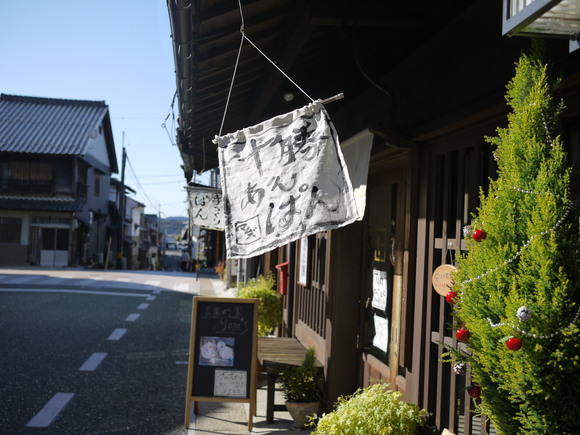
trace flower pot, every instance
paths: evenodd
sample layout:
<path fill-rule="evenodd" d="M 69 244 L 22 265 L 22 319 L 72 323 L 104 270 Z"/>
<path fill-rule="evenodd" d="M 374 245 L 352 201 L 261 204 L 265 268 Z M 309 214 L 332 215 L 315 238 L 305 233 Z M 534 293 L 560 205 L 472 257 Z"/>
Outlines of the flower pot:
<path fill-rule="evenodd" d="M 308 417 L 311 416 L 316 416 L 320 406 L 320 402 L 290 402 L 286 401 L 285 403 L 288 410 L 294 421 L 293 427 L 298 428 L 303 428 L 309 420 Z"/>

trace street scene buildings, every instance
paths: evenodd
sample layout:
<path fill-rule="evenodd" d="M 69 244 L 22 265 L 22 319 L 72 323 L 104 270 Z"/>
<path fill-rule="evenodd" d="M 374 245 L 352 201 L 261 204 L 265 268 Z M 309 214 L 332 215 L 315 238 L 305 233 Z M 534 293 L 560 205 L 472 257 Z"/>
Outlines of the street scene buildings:
<path fill-rule="evenodd" d="M 573 170 L 573 184 L 577 183 L 578 74 L 580 57 L 574 47 L 577 29 L 555 30 L 557 19 L 544 27 L 541 15 L 557 2 L 474 1 L 460 2 L 253 2 L 249 5 L 220 2 L 168 3 L 172 28 L 180 113 L 178 136 L 186 177 L 219 164 L 223 175 L 222 151 L 209 152 L 208 138 L 236 133 L 240 150 L 251 125 L 258 131 L 262 122 L 293 111 L 318 99 L 322 100 L 344 149 L 355 148 L 353 166 L 365 168 L 366 208 L 362 219 L 346 226 L 300 238 L 261 255 L 235 260 L 239 282 L 270 272 L 277 277 L 278 290 L 284 294 L 284 318 L 279 334 L 296 338 L 306 348 L 314 345 L 325 372 L 324 409 L 329 411 L 338 397 L 382 379 L 403 394 L 403 399 L 431 412 L 430 423 L 438 433 L 446 429 L 456 433 L 495 433 L 486 415 L 473 413 L 473 401 L 466 391 L 472 381 L 469 374 L 456 374 L 442 356 L 447 347 L 460 347 L 454 333 L 452 307 L 433 287 L 437 267 L 453 264 L 466 249 L 463 228 L 469 225 L 490 180 L 497 175 L 496 158 L 485 138 L 496 134 L 496 128 L 506 126 L 508 110 L 504 96 L 520 53 L 530 49 L 530 39 L 516 36 L 533 34 L 544 40 L 546 56 L 562 78 L 558 93 L 566 105 L 558 131 L 563 138 Z M 246 204 L 259 200 L 258 189 L 279 189 L 278 179 L 257 186 L 258 170 L 243 192 Z M 256 141 L 247 157 L 241 150 L 238 158 L 254 164 L 263 145 Z M 271 139 L 282 146 L 280 161 L 288 162 L 284 137 Z M 289 201 L 286 212 L 299 216 Z M 265 217 L 262 228 L 267 233 L 269 221 Z M 289 176 L 282 164 L 278 174 Z"/>
<path fill-rule="evenodd" d="M 190 211 L 177 234 L 167 234 L 158 215 L 148 214 L 143 204 L 131 197 L 136 187 L 124 184 L 124 161 L 117 161 L 107 103 L 2 94 L 0 98 L 0 267 L 55 267 L 126 271 L 171 272 L 186 275 L 188 287 L 204 276 L 207 287 L 218 286 L 220 296 L 235 296 L 236 288 L 262 276 L 272 275 L 282 304 L 282 318 L 270 338 L 287 339 L 301 351 L 314 347 L 323 382 L 320 412 L 330 412 L 339 398 L 380 381 L 401 393 L 402 400 L 428 411 L 427 433 L 480 434 L 497 432 L 487 415 L 471 400 L 472 372 L 457 372 L 444 357 L 446 350 L 466 348 L 455 333 L 453 306 L 445 295 L 452 283 L 450 270 L 454 271 L 459 257 L 468 253 L 464 228 L 470 227 L 493 178 L 498 176 L 497 156 L 487 140 L 509 123 L 505 92 L 520 54 L 531 50 L 531 35 L 542 40 L 544 54 L 561 80 L 557 96 L 565 102 L 558 124 L 550 127 L 562 138 L 571 172 L 570 200 L 577 200 L 580 135 L 580 17 L 578 2 L 554 26 L 544 25 L 542 15 L 563 1 L 532 0 L 527 2 L 476 0 L 414 1 L 295 1 L 167 0 L 175 72 L 177 117 L 175 135 Z M 309 125 L 325 125 L 321 137 L 334 139 L 332 161 L 344 158 L 339 170 L 318 169 L 346 199 L 333 203 L 313 183 L 297 182 L 303 174 L 286 166 L 297 160 L 312 161 L 317 152 Z M 309 217 L 339 208 L 355 202 L 359 217 L 348 214 L 348 222 L 324 222 L 317 231 L 285 239 L 280 234 L 293 226 L 304 228 Z M 290 118 L 308 119 L 308 127 L 287 130 L 264 144 L 248 137 L 276 129 Z M 194 224 L 199 216 L 192 191 L 201 191 L 215 214 L 201 216 L 209 225 Z M 264 200 L 264 211 L 233 223 L 231 209 L 250 209 Z M 227 195 L 226 182 L 235 177 L 226 162 L 226 158 L 246 169 Z M 280 157 L 269 170 L 260 158 L 275 145 Z M 266 430 L 278 414 L 270 409 L 256 430 Z M 208 186 L 197 182 L 198 175 L 210 173 Z M 262 243 L 259 252 L 249 255 L 251 243 Z M 268 244 L 265 236 L 273 235 L 284 242 Z M 192 301 L 174 300 L 181 308 Z M 206 404 L 205 412 L 216 411 Z"/>

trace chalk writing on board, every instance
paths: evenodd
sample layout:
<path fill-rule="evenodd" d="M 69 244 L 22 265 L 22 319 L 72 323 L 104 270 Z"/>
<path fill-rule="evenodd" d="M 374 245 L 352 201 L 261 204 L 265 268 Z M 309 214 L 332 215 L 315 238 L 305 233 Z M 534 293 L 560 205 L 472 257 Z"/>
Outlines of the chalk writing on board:
<path fill-rule="evenodd" d="M 239 370 L 230 370 L 216 369 L 214 379 L 214 396 L 233 397 L 246 397 L 247 393 L 247 371 Z"/>
<path fill-rule="evenodd" d="M 240 335 L 245 335 L 249 330 L 251 326 L 251 323 L 248 317 L 244 315 L 239 306 L 230 307 L 226 307 L 218 305 L 209 305 L 204 307 L 200 316 L 211 329 L 213 333 L 217 334 Z"/>
<path fill-rule="evenodd" d="M 226 338 L 222 337 L 212 337 L 202 336 L 200 339 L 200 349 L 199 366 L 219 366 L 232 367 L 234 364 L 234 351 L 235 339 L 230 337 Z"/>
<path fill-rule="evenodd" d="M 386 311 L 387 305 L 388 284 L 387 277 L 387 272 L 374 269 L 373 272 L 373 294 L 372 305 L 373 307 L 381 310 Z"/>

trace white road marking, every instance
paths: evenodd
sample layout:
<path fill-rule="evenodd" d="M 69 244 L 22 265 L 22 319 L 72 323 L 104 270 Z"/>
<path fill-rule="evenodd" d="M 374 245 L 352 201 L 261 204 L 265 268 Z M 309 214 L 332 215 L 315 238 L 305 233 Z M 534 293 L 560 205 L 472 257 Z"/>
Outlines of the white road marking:
<path fill-rule="evenodd" d="M 121 339 L 125 334 L 127 331 L 127 329 L 125 328 L 116 328 L 109 336 L 106 340 L 111 341 L 117 341 Z"/>
<path fill-rule="evenodd" d="M 161 293 L 161 290 L 159 289 L 154 291 L 153 290 L 153 294 L 157 295 Z"/>
<path fill-rule="evenodd" d="M 95 352 L 87 359 L 79 369 L 79 371 L 93 371 L 97 368 L 107 355 L 107 353 L 97 352 Z"/>
<path fill-rule="evenodd" d="M 187 365 L 188 363 L 188 361 L 175 361 L 175 364 L 178 365 Z"/>
<path fill-rule="evenodd" d="M 17 289 L 1 288 L 0 292 L 29 292 L 56 293 L 65 293 L 88 294 L 94 295 L 117 296 L 123 296 L 136 297 L 147 298 L 150 294 L 134 293 L 130 293 L 112 292 L 92 290 L 76 290 L 54 289 Z"/>
<path fill-rule="evenodd" d="M 125 320 L 125 321 L 132 322 L 136 321 L 140 316 L 140 314 L 132 313 L 134 314 L 129 314 Z"/>
<path fill-rule="evenodd" d="M 26 425 L 28 427 L 48 427 L 74 396 L 74 393 L 56 393 L 46 404 L 41 411 L 34 416 Z"/>
<path fill-rule="evenodd" d="M 156 296 L 151 295 L 149 296 L 148 296 L 146 300 L 148 301 L 152 301 L 156 300 Z"/>
<path fill-rule="evenodd" d="M 189 291 L 189 284 L 187 283 L 182 283 L 178 282 L 173 285 L 173 290 L 180 291 Z"/>
<path fill-rule="evenodd" d="M 136 308 L 142 310 L 146 310 L 149 306 L 151 304 L 146 303 L 142 303 Z"/>

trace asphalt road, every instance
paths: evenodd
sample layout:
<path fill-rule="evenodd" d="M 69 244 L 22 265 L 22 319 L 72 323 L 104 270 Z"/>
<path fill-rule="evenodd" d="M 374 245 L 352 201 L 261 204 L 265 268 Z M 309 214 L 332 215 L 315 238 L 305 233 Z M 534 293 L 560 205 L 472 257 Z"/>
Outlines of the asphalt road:
<path fill-rule="evenodd" d="M 175 277 L 156 277 L 154 271 L 146 275 L 92 272 L 69 278 L 44 275 L 6 275 L 0 272 L 0 434 L 184 434 L 183 423 L 192 297 L 195 293 L 195 278 L 178 273 Z M 165 287 L 155 283 L 162 281 Z"/>

